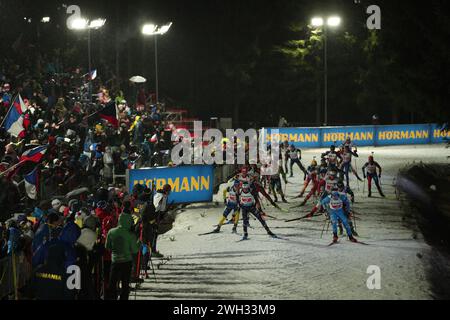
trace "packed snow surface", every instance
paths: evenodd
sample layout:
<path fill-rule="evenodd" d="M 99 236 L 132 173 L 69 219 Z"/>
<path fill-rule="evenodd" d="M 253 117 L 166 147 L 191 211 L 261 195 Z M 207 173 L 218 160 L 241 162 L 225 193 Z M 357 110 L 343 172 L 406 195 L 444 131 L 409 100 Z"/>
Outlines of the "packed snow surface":
<path fill-rule="evenodd" d="M 415 227 L 402 218 L 404 214 L 396 197 L 393 185 L 398 170 L 406 164 L 414 162 L 447 162 L 447 152 L 443 145 L 425 145 L 423 146 L 363 147 L 358 149 L 359 157 L 355 159 L 358 173 L 362 178 L 361 169 L 371 151 L 383 169 L 381 183 L 387 198 L 381 198 L 374 185 L 372 189 L 373 198 L 367 198 L 367 188 L 352 175 L 350 184 L 356 196 L 356 202 L 353 207 L 357 213 L 356 228 L 359 234 L 358 239 L 370 245 L 354 244 L 347 240 L 344 234 L 336 245 L 328 246 L 332 236 L 331 227 L 321 237 L 325 216 L 293 222 L 283 221 L 306 214 L 313 206 L 312 198 L 303 208 L 290 208 L 303 200 L 293 198 L 299 191 L 303 182 L 303 176 L 298 167 L 294 167 L 294 178 L 288 178 L 286 189 L 288 204 L 278 202 L 282 208 L 289 209 L 288 213 L 277 210 L 264 200 L 265 212 L 281 220 L 267 219 L 271 230 L 284 239 L 275 239 L 268 236 L 257 220 L 250 219 L 249 240 L 238 242 L 242 234 L 242 220 L 239 226 L 238 235 L 231 233 L 232 225 L 224 225 L 220 233 L 201 236 L 197 234 L 211 231 L 220 219 L 224 207 L 221 190 L 214 199 L 217 203 L 193 204 L 177 216 L 173 229 L 159 238 L 159 252 L 173 258 L 157 270 L 156 266 L 162 261 L 154 259 L 155 275 L 149 269 L 149 277 L 137 292 L 137 299 L 432 299 L 432 294 L 425 270 L 427 258 L 432 249 L 425 243 L 421 234 L 414 231 Z M 369 276 L 367 270 L 373 264 L 381 269 L 381 289 L 368 289 L 366 282 Z M 324 149 L 303 150 L 302 163 L 307 167 L 315 155 L 318 161 Z"/>

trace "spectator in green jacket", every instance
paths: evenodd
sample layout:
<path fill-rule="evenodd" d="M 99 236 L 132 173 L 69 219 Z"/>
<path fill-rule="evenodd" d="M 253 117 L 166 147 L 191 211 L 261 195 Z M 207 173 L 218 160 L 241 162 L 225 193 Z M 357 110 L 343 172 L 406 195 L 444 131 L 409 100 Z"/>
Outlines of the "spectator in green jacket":
<path fill-rule="evenodd" d="M 120 300 L 128 300 L 129 294 L 129 284 L 131 275 L 133 255 L 137 253 L 139 249 L 139 243 L 137 238 L 133 232 L 132 233 L 133 220 L 130 214 L 121 214 L 119 217 L 118 227 L 112 229 L 108 232 L 105 247 L 112 251 L 112 259 L 111 272 L 109 284 L 109 295 L 108 299 L 113 300 L 117 300 L 117 291 L 118 283 L 121 282 Z"/>

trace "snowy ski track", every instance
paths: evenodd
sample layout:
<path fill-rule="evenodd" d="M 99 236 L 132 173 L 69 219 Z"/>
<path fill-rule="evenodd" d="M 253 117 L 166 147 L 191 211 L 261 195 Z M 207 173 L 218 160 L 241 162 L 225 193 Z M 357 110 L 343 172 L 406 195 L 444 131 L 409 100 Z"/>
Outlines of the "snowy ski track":
<path fill-rule="evenodd" d="M 288 209 L 289 213 L 279 211 L 263 201 L 267 213 L 282 220 L 267 219 L 268 224 L 274 233 L 286 239 L 272 239 L 265 233 L 258 221 L 250 218 L 249 241 L 237 242 L 242 232 L 242 220 L 239 226 L 238 235 L 231 233 L 231 225 L 223 225 L 221 233 L 198 236 L 198 234 L 211 231 L 218 222 L 223 211 L 222 187 L 214 199 L 218 204 L 193 204 L 177 216 L 173 229 L 159 238 L 159 251 L 174 258 L 156 270 L 159 260 L 153 259 L 157 282 L 149 269 L 149 277 L 137 291 L 137 299 L 432 299 L 432 294 L 426 275 L 424 263 L 431 250 L 417 231 L 413 222 L 403 218 L 404 213 L 395 197 L 393 183 L 399 168 L 412 161 L 435 162 L 445 162 L 445 150 L 443 145 L 419 146 L 363 147 L 358 148 L 357 169 L 362 178 L 361 169 L 371 151 L 384 170 L 381 180 L 386 199 L 380 198 L 374 185 L 372 189 L 373 198 L 367 198 L 367 185 L 363 196 L 363 183 L 351 175 L 351 185 L 356 197 L 354 208 L 357 213 L 356 225 L 360 240 L 371 245 L 366 246 L 352 243 L 342 236 L 338 244 L 328 247 L 331 240 L 331 228 L 320 237 L 325 217 L 319 216 L 307 221 L 283 222 L 306 214 L 313 206 L 312 198 L 303 208 L 289 209 L 303 199 L 292 199 L 299 191 L 304 178 L 298 167 L 294 167 L 294 178 L 289 178 L 286 190 L 288 204 L 279 202 L 281 207 Z M 381 290 L 369 290 L 365 283 L 369 276 L 366 272 L 369 265 L 378 265 L 381 269 Z M 314 156 L 319 160 L 320 154 L 327 149 L 304 149 L 302 161 L 307 167 Z"/>

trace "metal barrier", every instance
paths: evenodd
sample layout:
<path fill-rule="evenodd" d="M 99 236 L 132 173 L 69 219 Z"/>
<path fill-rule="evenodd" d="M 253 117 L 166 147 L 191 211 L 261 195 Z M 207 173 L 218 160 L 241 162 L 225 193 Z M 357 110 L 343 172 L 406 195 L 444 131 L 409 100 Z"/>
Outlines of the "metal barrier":
<path fill-rule="evenodd" d="M 0 260 L 0 299 L 10 295 L 14 295 L 16 300 L 18 298 L 18 290 L 26 285 L 31 278 L 32 270 L 31 264 L 27 260 L 23 253 L 19 253 L 18 255 L 14 255 L 8 256 Z"/>

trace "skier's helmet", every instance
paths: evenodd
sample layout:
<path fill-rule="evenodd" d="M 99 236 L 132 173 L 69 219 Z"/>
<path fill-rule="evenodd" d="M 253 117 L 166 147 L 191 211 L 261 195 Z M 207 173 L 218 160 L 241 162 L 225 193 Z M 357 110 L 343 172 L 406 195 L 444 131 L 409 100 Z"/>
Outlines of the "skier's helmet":
<path fill-rule="evenodd" d="M 331 145 L 330 148 L 331 151 L 335 151 L 335 147 L 336 149 L 335 145 Z"/>
<path fill-rule="evenodd" d="M 368 158 L 369 162 L 373 162 L 374 160 L 374 158 L 371 154 Z"/>
<path fill-rule="evenodd" d="M 311 163 L 312 168 L 313 167 L 317 166 L 317 162 L 314 158 Z"/>
<path fill-rule="evenodd" d="M 233 186 L 235 187 L 239 187 L 239 186 L 241 182 L 240 181 L 236 179 L 235 181 L 234 179 Z"/>
<path fill-rule="evenodd" d="M 290 149 L 294 150 L 295 149 L 295 145 L 293 144 L 291 144 L 290 147 Z"/>
<path fill-rule="evenodd" d="M 244 192 L 248 192 L 250 189 L 250 185 L 247 183 L 243 183 L 242 185 L 242 189 Z"/>

